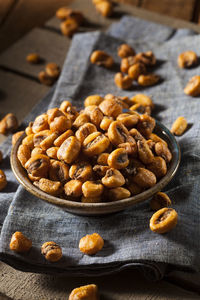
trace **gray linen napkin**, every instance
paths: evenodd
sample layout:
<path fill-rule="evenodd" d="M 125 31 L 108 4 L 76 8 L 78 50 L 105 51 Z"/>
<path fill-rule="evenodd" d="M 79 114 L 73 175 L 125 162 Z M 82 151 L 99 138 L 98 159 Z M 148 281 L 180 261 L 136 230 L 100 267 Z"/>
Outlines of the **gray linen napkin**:
<path fill-rule="evenodd" d="M 39 113 L 46 110 L 46 103 L 51 101 L 50 107 L 57 105 L 64 99 L 71 99 L 74 104 L 81 106 L 85 96 L 98 93 L 102 95 L 111 92 L 117 95 L 132 95 L 140 92 L 152 95 L 156 104 L 155 117 L 160 118 L 165 125 L 170 126 L 173 120 L 180 115 L 184 115 L 193 126 L 179 139 L 182 152 L 182 162 L 177 175 L 171 183 L 167 186 L 166 190 L 173 201 L 173 206 L 179 214 L 179 221 L 177 227 L 166 235 L 157 235 L 149 230 L 148 225 L 152 212 L 147 201 L 128 210 L 108 216 L 98 217 L 84 217 L 72 215 L 42 201 L 26 192 L 23 188 L 19 187 L 10 206 L 2 228 L 0 251 L 0 256 L 2 260 L 15 267 L 25 271 L 44 272 L 49 273 L 53 272 L 70 274 L 91 274 L 98 275 L 116 271 L 129 267 L 141 267 L 150 278 L 159 279 L 164 275 L 167 263 L 177 268 L 199 271 L 200 267 L 198 256 L 200 249 L 200 228 L 199 221 L 200 214 L 198 198 L 200 188 L 198 184 L 200 161 L 199 130 L 198 116 L 199 106 L 198 99 L 193 99 L 183 94 L 183 87 L 188 78 L 199 72 L 199 67 L 186 71 L 177 69 L 175 61 L 179 52 L 185 50 L 188 43 L 191 49 L 198 53 L 199 36 L 185 38 L 178 41 L 170 41 L 158 47 L 152 48 L 158 58 L 158 64 L 155 71 L 163 77 L 163 83 L 154 87 L 142 89 L 136 86 L 129 92 L 121 91 L 114 85 L 113 78 L 116 71 L 119 67 L 119 59 L 116 54 L 116 49 L 123 41 L 98 32 L 94 33 L 80 34 L 75 36 L 52 100 L 52 94 L 48 95 L 35 110 L 28 119 L 32 119 Z M 105 247 L 97 255 L 90 257 L 81 254 L 78 248 L 79 239 L 84 235 L 93 232 L 99 232 L 105 240 Z M 19 230 L 33 240 L 33 249 L 25 255 L 16 254 L 9 250 L 9 241 L 13 232 Z M 55 264 L 50 264 L 39 254 L 41 244 L 48 240 L 55 240 L 63 249 L 63 257 L 61 261 Z M 89 54 L 96 49 L 102 49 L 113 55 L 116 62 L 114 70 L 105 70 L 89 63 Z M 133 45 L 137 51 L 150 50 L 148 42 L 136 41 Z M 14 196 L 8 188 L 8 202 Z M 9 140 L 4 146 L 8 150 Z M 0 196 L 0 203 L 4 198 Z M 13 176 L 9 178 L 14 181 Z"/>
<path fill-rule="evenodd" d="M 197 34 L 193 30 L 184 28 L 176 30 L 176 29 L 156 23 L 139 19 L 139 18 L 128 16 L 123 16 L 120 21 L 112 24 L 109 28 L 107 32 L 110 35 L 114 37 L 123 39 L 129 42 L 134 42 L 139 40 L 144 42 L 148 42 L 149 44 L 153 46 L 161 44 L 166 41 L 169 40 L 182 38 L 182 37 Z"/>

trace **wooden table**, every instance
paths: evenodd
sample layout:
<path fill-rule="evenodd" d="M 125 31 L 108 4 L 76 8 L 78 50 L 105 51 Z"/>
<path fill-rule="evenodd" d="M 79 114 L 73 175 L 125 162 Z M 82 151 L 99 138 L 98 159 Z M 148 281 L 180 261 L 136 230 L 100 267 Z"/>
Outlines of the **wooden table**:
<path fill-rule="evenodd" d="M 139 299 L 200 299 L 200 276 L 193 274 L 181 274 L 177 272 L 172 273 L 161 281 L 157 283 L 147 281 L 138 270 L 127 270 L 118 274 L 101 277 L 91 278 L 71 278 L 64 276 L 53 276 L 20 272 L 3 263 L 0 263 L 0 299 L 40 300 L 45 299 L 66 299 L 67 295 L 73 288 L 86 283 L 97 283 L 100 289 L 102 300 Z M 44 58 L 45 62 L 53 61 L 62 66 L 68 48 L 70 44 L 70 39 L 62 36 L 59 31 L 59 21 L 54 18 L 49 21 L 43 27 L 34 29 L 8 49 L 0 57 L 0 100 L 1 104 L 0 117 L 9 112 L 13 111 L 21 122 L 34 105 L 48 92 L 49 88 L 40 84 L 37 80 L 37 73 L 44 68 L 44 64 L 38 65 L 30 65 L 26 63 L 25 58 L 28 53 L 35 51 L 39 53 Z M 161 16 L 136 7 L 123 5 L 116 8 L 117 13 L 115 18 L 109 19 L 105 19 L 99 15 L 91 4 L 90 0 L 77 0 L 70 5 L 74 8 L 81 9 L 90 22 L 87 28 L 80 28 L 85 31 L 100 29 L 104 30 L 114 21 L 119 21 L 117 16 L 127 12 L 133 15 L 149 20 L 172 26 L 176 28 L 187 27 L 200 32 L 200 28 L 196 25 L 188 22 Z M 1 135 L 0 143 L 6 138 Z"/>

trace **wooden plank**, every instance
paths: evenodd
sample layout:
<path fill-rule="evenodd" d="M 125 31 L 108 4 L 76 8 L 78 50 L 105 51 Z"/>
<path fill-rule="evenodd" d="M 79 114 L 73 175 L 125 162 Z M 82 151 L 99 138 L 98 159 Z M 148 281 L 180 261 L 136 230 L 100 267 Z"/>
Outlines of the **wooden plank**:
<path fill-rule="evenodd" d="M 6 19 L 2 25 L 0 29 L 0 51 L 2 51 L 27 32 L 34 27 L 42 25 L 47 20 L 54 15 L 56 10 L 61 6 L 69 4 L 72 0 L 31 0 L 27 1 L 23 0 L 18 0 L 14 8 L 8 15 Z M 0 2 L 6 2 L 5 0 Z"/>
<path fill-rule="evenodd" d="M 1 118 L 6 114 L 12 112 L 16 115 L 21 124 L 22 121 L 30 111 L 35 104 L 46 94 L 49 89 L 49 87 L 40 84 L 36 82 L 14 74 L 0 70 L 0 80 L 1 84 L 0 89 L 0 105 L 1 103 L 0 118 Z M 6 137 L 0 134 L 0 144 Z"/>
<path fill-rule="evenodd" d="M 118 3 L 127 4 L 131 5 L 138 6 L 140 2 L 140 0 L 114 0 L 114 2 Z"/>
<path fill-rule="evenodd" d="M 158 13 L 167 15 L 173 17 L 183 19 L 188 21 L 192 20 L 194 8 L 195 6 L 195 0 L 172 0 L 174 1 L 168 0 L 164 0 L 160 1 L 156 0 L 142 0 L 141 3 L 141 7 L 148 10 L 151 10 Z"/>
<path fill-rule="evenodd" d="M 82 11 L 90 23 L 91 23 L 88 29 L 93 30 L 103 30 L 105 31 L 108 27 L 110 25 L 114 22 L 119 20 L 122 16 L 126 14 L 134 16 L 150 21 L 169 26 L 176 28 L 188 28 L 200 33 L 200 27 L 196 24 L 187 21 L 179 18 L 181 17 L 176 18 L 165 15 L 161 15 L 155 12 L 144 9 L 144 7 L 138 7 L 131 5 L 123 4 L 119 4 L 115 9 L 115 14 L 110 18 L 105 18 L 101 16 L 97 11 L 96 13 L 95 7 L 91 4 L 91 0 L 76 0 L 69 6 Z M 45 28 L 56 31 L 56 32 L 60 32 L 60 21 L 54 17 L 45 24 Z M 84 31 L 85 27 L 81 27 L 81 30 Z M 167 0 L 161 0 L 161 4 Z M 154 3 L 158 3 L 157 0 L 150 0 L 156 2 Z M 189 0 L 185 0 L 188 2 Z M 190 1 L 196 1 L 192 0 Z"/>
<path fill-rule="evenodd" d="M 72 289 L 81 285 L 92 283 L 96 283 L 98 285 L 101 297 L 102 300 L 125 300 L 123 299 L 131 300 L 135 299 L 140 300 L 154 299 L 176 300 L 180 299 L 184 300 L 189 299 L 199 299 L 199 296 L 193 293 L 184 290 L 169 283 L 165 283 L 164 281 L 154 282 L 149 281 L 137 270 L 127 270 L 116 274 L 98 277 L 76 277 L 49 275 L 34 274 L 17 271 L 2 263 L 0 265 L 0 270 L 2 275 L 0 285 L 0 291 L 11 298 L 23 300 L 48 299 L 68 299 L 69 294 Z"/>
<path fill-rule="evenodd" d="M 46 63 L 51 62 L 55 62 L 61 67 L 62 67 L 68 48 L 70 44 L 70 40 L 60 34 L 40 29 L 34 29 L 28 34 L 10 47 L 5 52 L 0 55 L 0 66 L 4 66 L 24 74 L 37 78 L 39 72 L 44 69 Z M 27 62 L 26 59 L 26 55 L 33 52 L 36 52 L 40 54 L 43 59 L 42 63 L 34 65 Z"/>
<path fill-rule="evenodd" d="M 119 21 L 119 20 L 126 12 L 124 10 L 122 5 L 119 5 L 114 8 L 114 12 L 112 16 L 113 17 L 107 18 L 103 17 L 100 13 L 99 14 L 92 3 L 92 0 L 76 0 L 69 5 L 69 7 L 76 10 L 80 10 L 84 15 L 86 19 L 86 24 L 83 26 L 81 26 L 79 31 L 81 32 L 97 30 L 105 30 L 115 21 Z M 45 24 L 45 28 L 48 29 L 57 29 L 58 32 L 60 32 L 60 20 L 59 20 L 55 17 L 51 19 L 46 23 Z"/>

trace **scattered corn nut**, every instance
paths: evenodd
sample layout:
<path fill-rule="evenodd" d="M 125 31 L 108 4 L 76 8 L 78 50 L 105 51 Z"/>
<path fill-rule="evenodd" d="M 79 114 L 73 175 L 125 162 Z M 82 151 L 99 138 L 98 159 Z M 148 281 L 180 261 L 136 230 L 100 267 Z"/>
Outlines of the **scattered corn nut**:
<path fill-rule="evenodd" d="M 126 127 L 119 121 L 113 121 L 110 125 L 108 129 L 108 136 L 112 144 L 116 145 L 123 143 L 128 142 L 129 134 L 129 133 Z"/>
<path fill-rule="evenodd" d="M 138 114 L 136 113 L 131 113 L 133 114 L 127 113 L 123 113 L 119 115 L 118 114 L 117 120 L 119 121 L 125 126 L 129 128 L 130 127 L 134 127 L 138 122 L 140 118 Z"/>
<path fill-rule="evenodd" d="M 129 56 L 133 56 L 135 55 L 135 51 L 132 47 L 127 44 L 121 44 L 118 48 L 118 56 L 122 58 L 129 57 Z"/>
<path fill-rule="evenodd" d="M 184 89 L 184 93 L 191 96 L 199 96 L 200 94 L 200 76 L 196 75 L 191 78 L 187 84 Z"/>
<path fill-rule="evenodd" d="M 27 252 L 31 249 L 32 245 L 32 241 L 25 236 L 20 232 L 15 232 L 12 236 L 11 238 L 10 245 L 9 245 L 11 250 L 16 252 L 21 253 Z"/>
<path fill-rule="evenodd" d="M 54 118 L 54 119 L 50 124 L 50 130 L 54 132 L 58 132 L 62 133 L 71 128 L 72 124 L 71 120 L 65 116 L 61 116 Z"/>
<path fill-rule="evenodd" d="M 107 170 L 105 175 L 102 179 L 102 181 L 103 185 L 109 188 L 113 188 L 123 186 L 125 182 L 125 180 L 122 174 L 117 169 L 111 168 Z"/>
<path fill-rule="evenodd" d="M 132 85 L 132 78 L 127 75 L 124 76 L 121 72 L 117 72 L 119 73 L 116 73 L 114 79 L 115 83 L 119 88 L 124 89 L 129 89 Z"/>
<path fill-rule="evenodd" d="M 46 111 L 48 112 L 46 113 L 47 115 L 48 124 L 50 125 L 51 121 L 52 123 L 56 117 L 65 116 L 64 114 L 60 109 L 56 108 L 52 108 Z"/>
<path fill-rule="evenodd" d="M 69 18 L 73 18 L 80 26 L 84 21 L 84 17 L 83 14 L 79 11 L 73 10 L 67 7 L 63 7 L 59 8 L 56 12 L 56 17 L 61 20 L 65 20 Z"/>
<path fill-rule="evenodd" d="M 82 182 L 79 180 L 71 180 L 67 182 L 64 187 L 64 191 L 67 197 L 68 196 L 75 198 L 74 197 L 76 198 L 81 196 L 82 194 Z"/>
<path fill-rule="evenodd" d="M 103 114 L 101 110 L 100 110 L 98 106 L 94 105 L 90 105 L 92 106 L 87 106 L 84 111 L 89 117 L 90 118 L 90 122 L 94 124 L 95 126 L 99 128 L 101 122 L 103 118 Z"/>
<path fill-rule="evenodd" d="M 79 180 L 84 182 L 88 180 L 92 177 L 92 167 L 89 163 L 85 162 L 79 162 L 70 166 L 69 175 L 71 179 Z"/>
<path fill-rule="evenodd" d="M 98 291 L 98 289 L 96 285 L 95 284 L 91 284 L 89 285 L 83 286 L 73 289 L 69 296 L 69 299 L 67 300 L 99 300 Z"/>
<path fill-rule="evenodd" d="M 46 178 L 48 174 L 49 167 L 50 161 L 48 156 L 41 154 L 39 154 L 32 157 L 25 163 L 25 167 L 28 173 L 35 177 L 44 178 Z"/>
<path fill-rule="evenodd" d="M 71 13 L 72 10 L 70 8 L 66 7 L 60 7 L 56 12 L 56 17 L 61 20 L 64 20 L 68 18 L 70 13 Z"/>
<path fill-rule="evenodd" d="M 172 208 L 163 208 L 154 213 L 150 220 L 150 228 L 153 232 L 160 233 L 165 233 L 171 230 L 176 226 L 178 218 L 178 215 L 176 211 Z"/>
<path fill-rule="evenodd" d="M 49 241 L 44 243 L 41 248 L 41 253 L 44 255 L 45 259 L 51 262 L 55 262 L 59 261 L 62 257 L 62 250 L 60 246 L 54 242 L 53 241 Z"/>
<path fill-rule="evenodd" d="M 76 131 L 75 135 L 80 142 L 83 143 L 87 136 L 88 136 L 92 133 L 97 131 L 97 129 L 95 125 L 90 123 L 86 123 L 79 127 L 80 128 Z"/>
<path fill-rule="evenodd" d="M 47 114 L 43 114 L 36 117 L 36 118 L 32 125 L 32 131 L 33 133 L 37 133 L 41 131 L 49 129 L 48 119 L 48 115 Z"/>
<path fill-rule="evenodd" d="M 61 31 L 63 35 L 68 37 L 72 37 L 74 33 L 76 33 L 78 31 L 79 25 L 75 19 L 70 17 L 71 18 L 67 18 L 65 21 L 61 22 L 60 27 Z"/>
<path fill-rule="evenodd" d="M 60 147 L 65 140 L 71 136 L 75 135 L 74 134 L 72 130 L 70 129 L 66 131 L 60 135 L 54 140 L 54 144 L 56 147 Z"/>
<path fill-rule="evenodd" d="M 45 68 L 45 70 L 48 76 L 53 77 L 51 78 L 57 79 L 59 77 L 60 73 L 60 67 L 55 63 L 48 63 Z"/>
<path fill-rule="evenodd" d="M 15 115 L 11 113 L 7 114 L 0 122 L 0 133 L 3 134 L 8 134 L 8 133 L 16 131 L 18 127 L 18 121 Z"/>
<path fill-rule="evenodd" d="M 167 163 L 169 163 L 170 162 L 172 158 L 172 154 L 171 154 L 170 150 L 169 150 L 167 145 L 161 142 L 159 142 L 155 144 L 155 152 L 157 155 L 162 157 L 166 162 Z"/>
<path fill-rule="evenodd" d="M 121 114 L 123 110 L 122 105 L 118 100 L 114 99 L 105 99 L 104 101 L 100 103 L 99 107 L 101 111 L 102 111 L 105 116 L 115 118 L 120 114 Z"/>
<path fill-rule="evenodd" d="M 171 130 L 172 133 L 179 136 L 183 134 L 187 128 L 188 124 L 186 119 L 183 117 L 178 117 L 174 123 L 173 124 Z"/>
<path fill-rule="evenodd" d="M 138 80 L 138 84 L 142 86 L 151 86 L 157 84 L 160 80 L 160 76 L 159 76 L 155 74 L 149 74 L 147 75 L 139 75 Z"/>
<path fill-rule="evenodd" d="M 40 146 L 44 151 L 45 149 L 45 151 L 53 145 L 54 140 L 58 137 L 58 133 L 56 132 L 54 132 L 41 141 Z"/>
<path fill-rule="evenodd" d="M 103 100 L 103 98 L 99 95 L 91 95 L 87 97 L 84 102 L 84 106 L 86 107 L 92 105 L 96 105 L 98 106 Z"/>
<path fill-rule="evenodd" d="M 142 135 L 146 137 L 149 137 L 152 133 L 154 129 L 156 124 L 155 119 L 154 120 L 151 116 L 144 114 L 145 115 L 140 115 L 140 118 L 137 124 L 137 128 Z"/>
<path fill-rule="evenodd" d="M 65 140 L 60 147 L 57 153 L 57 156 L 59 160 L 63 160 L 67 163 L 69 164 L 73 162 L 78 156 L 81 148 L 81 144 L 79 140 L 75 137 L 73 136 L 71 136 Z"/>
<path fill-rule="evenodd" d="M 140 159 L 142 163 L 147 164 L 153 163 L 152 162 L 154 158 L 154 156 L 146 141 L 137 141 L 138 154 L 139 158 Z"/>
<path fill-rule="evenodd" d="M 155 174 L 158 179 L 159 179 L 166 175 L 167 171 L 167 167 L 166 162 L 162 157 L 157 156 L 152 158 L 154 159 L 147 165 L 147 169 L 148 169 Z"/>
<path fill-rule="evenodd" d="M 26 145 L 22 145 L 24 144 L 20 145 L 17 151 L 17 157 L 22 165 L 24 168 L 26 163 L 30 158 L 31 156 L 31 151 L 29 147 Z"/>
<path fill-rule="evenodd" d="M 97 11 L 104 17 L 110 17 L 112 15 L 113 11 L 113 6 L 111 2 L 107 0 L 101 0 L 103 1 L 99 1 L 98 4 L 97 2 L 95 6 Z"/>
<path fill-rule="evenodd" d="M 51 135 L 51 131 L 49 130 L 45 130 L 41 131 L 35 134 L 28 135 L 28 136 L 24 138 L 22 143 L 28 145 L 31 149 L 35 147 L 40 147 L 40 143 L 49 136 Z"/>
<path fill-rule="evenodd" d="M 49 172 L 49 176 L 50 180 L 55 181 L 60 181 L 61 183 L 65 183 L 69 178 L 69 169 L 68 165 L 63 162 L 62 162 L 55 160 L 51 160 L 50 163 Z"/>
<path fill-rule="evenodd" d="M 140 63 L 137 63 L 133 65 L 128 69 L 128 73 L 129 77 L 133 80 L 137 80 L 139 76 L 146 73 L 146 68 L 144 64 Z"/>
<path fill-rule="evenodd" d="M 100 132 L 92 132 L 83 142 L 83 152 L 86 156 L 90 156 L 97 155 L 105 151 L 108 147 L 110 143 L 109 139 L 103 134 Z"/>
<path fill-rule="evenodd" d="M 80 251 L 88 255 L 93 255 L 100 251 L 103 247 L 104 245 L 104 241 L 102 237 L 97 233 L 94 233 L 90 235 L 87 235 L 81 238 L 79 243 L 79 247 Z"/>
<path fill-rule="evenodd" d="M 40 190 L 44 191 L 44 192 L 54 196 L 61 194 L 62 190 L 62 185 L 60 181 L 53 181 L 45 178 L 41 178 L 36 186 L 39 187 Z"/>
<path fill-rule="evenodd" d="M 15 132 L 17 133 L 13 134 L 12 139 L 12 145 L 14 146 L 19 138 L 23 135 L 21 134 L 24 134 L 24 131 L 18 131 L 20 132 Z"/>
<path fill-rule="evenodd" d="M 186 51 L 182 53 L 178 56 L 178 66 L 181 68 L 189 68 L 195 66 L 198 62 L 198 58 L 195 52 L 193 51 Z"/>
<path fill-rule="evenodd" d="M 38 79 L 40 82 L 41 83 L 48 86 L 54 85 L 53 84 L 55 80 L 54 78 L 50 76 L 44 71 L 40 71 L 38 75 Z"/>
<path fill-rule="evenodd" d="M 90 122 L 90 118 L 87 114 L 83 113 L 82 113 L 78 115 L 73 124 L 73 127 L 78 128 L 85 124 L 86 123 Z"/>
<path fill-rule="evenodd" d="M 47 149 L 46 152 L 46 153 L 48 156 L 49 157 L 53 159 L 57 159 L 57 154 L 59 147 L 51 147 Z"/>
<path fill-rule="evenodd" d="M 46 151 L 39 147 L 37 147 L 33 148 L 33 150 L 31 152 L 31 157 L 32 157 L 38 154 L 45 154 L 46 152 Z"/>
<path fill-rule="evenodd" d="M 145 52 L 137 53 L 139 54 L 135 55 L 135 60 L 138 62 L 140 62 L 147 66 L 154 66 L 156 63 L 156 58 L 152 51 L 146 51 L 148 52 L 143 53 Z"/>
<path fill-rule="evenodd" d="M 163 208 L 171 206 L 171 201 L 167 194 L 162 192 L 158 192 L 158 193 L 154 195 L 150 202 L 150 206 L 152 210 L 156 210 L 156 211 Z"/>
<path fill-rule="evenodd" d="M 99 197 L 103 192 L 104 188 L 102 184 L 98 182 L 90 181 L 85 181 L 82 186 L 82 191 L 84 196 L 87 197 Z"/>
<path fill-rule="evenodd" d="M 96 65 L 105 67 L 106 68 L 111 68 L 113 66 L 114 62 L 113 58 L 108 54 L 106 52 L 99 50 L 97 50 L 93 52 L 90 57 L 90 60 L 92 64 L 96 64 Z"/>
<path fill-rule="evenodd" d="M 116 169 L 122 169 L 127 167 L 129 163 L 128 155 L 127 154 L 126 150 L 122 148 L 118 148 L 111 152 L 108 157 L 108 163 L 109 167 Z"/>
<path fill-rule="evenodd" d="M 136 62 L 135 56 L 128 56 L 130 57 L 123 58 L 121 61 L 120 69 L 122 73 L 128 73 L 129 68 L 133 65 L 137 63 L 137 60 Z"/>
<path fill-rule="evenodd" d="M 26 127 L 25 131 L 26 135 L 34 134 L 33 133 L 32 129 L 33 123 L 34 122 L 30 122 L 28 126 Z"/>
<path fill-rule="evenodd" d="M 156 176 L 150 171 L 146 169 L 142 168 L 137 168 L 137 173 L 133 178 L 133 182 L 140 186 L 142 188 L 149 188 L 155 185 L 156 183 Z"/>
<path fill-rule="evenodd" d="M 167 143 L 157 135 L 153 133 L 151 133 L 149 137 L 153 142 L 158 143 L 156 142 L 161 142 L 165 144 L 167 147 Z"/>
<path fill-rule="evenodd" d="M 148 96 L 144 94 L 137 94 L 131 98 L 131 102 L 134 104 L 140 104 L 144 106 L 150 106 L 152 109 L 154 106 L 154 104 L 151 98 Z"/>
<path fill-rule="evenodd" d="M 67 100 L 63 100 L 60 105 L 59 110 L 63 112 L 64 113 L 66 113 L 68 108 L 71 108 L 72 106 L 71 102 Z"/>
<path fill-rule="evenodd" d="M 26 56 L 26 61 L 32 64 L 36 64 L 40 63 L 41 59 L 38 53 L 31 53 Z"/>

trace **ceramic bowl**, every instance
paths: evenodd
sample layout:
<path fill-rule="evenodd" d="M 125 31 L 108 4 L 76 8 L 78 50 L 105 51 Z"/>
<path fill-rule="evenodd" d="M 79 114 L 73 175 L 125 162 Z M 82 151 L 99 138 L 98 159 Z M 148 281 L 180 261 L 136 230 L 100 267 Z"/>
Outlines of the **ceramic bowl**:
<path fill-rule="evenodd" d="M 141 193 L 135 196 L 120 200 L 111 202 L 103 203 L 86 203 L 76 202 L 59 198 L 48 194 L 42 191 L 32 184 L 28 177 L 25 169 L 21 165 L 17 157 L 17 151 L 22 141 L 25 136 L 25 134 L 21 136 L 12 149 L 11 154 L 11 165 L 13 172 L 21 185 L 29 192 L 35 196 L 49 203 L 57 206 L 71 213 L 82 215 L 100 215 L 112 213 L 123 210 L 127 208 L 131 207 L 137 203 L 145 201 L 149 199 L 156 193 L 161 190 L 171 181 L 175 174 L 178 168 L 180 161 L 180 157 L 181 157 L 179 145 L 178 145 L 174 136 L 170 132 L 164 125 L 157 121 L 156 122 L 156 126 L 154 132 L 168 143 L 169 148 L 172 153 L 172 159 L 169 166 L 167 173 L 156 185 Z"/>

